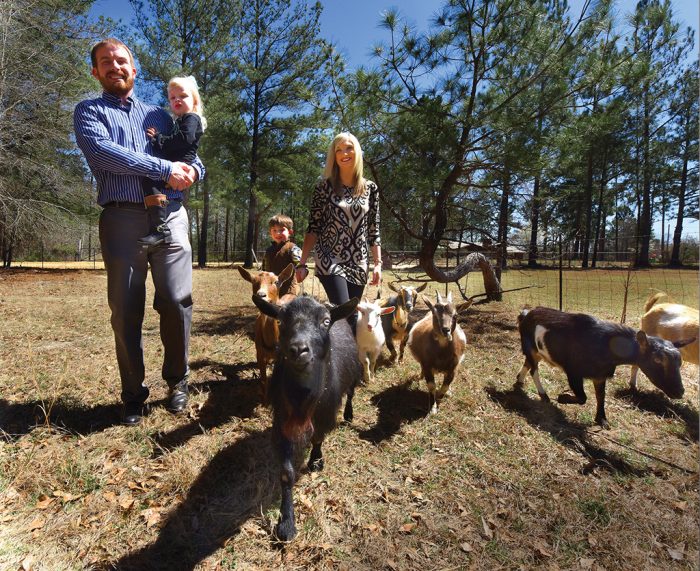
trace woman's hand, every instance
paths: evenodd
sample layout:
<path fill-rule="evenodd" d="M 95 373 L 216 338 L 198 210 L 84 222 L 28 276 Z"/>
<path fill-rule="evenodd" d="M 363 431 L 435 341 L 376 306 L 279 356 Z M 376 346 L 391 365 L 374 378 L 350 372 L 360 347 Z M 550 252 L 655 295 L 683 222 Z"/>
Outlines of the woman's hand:
<path fill-rule="evenodd" d="M 372 275 L 370 285 L 376 286 L 380 284 L 381 282 L 382 271 L 381 270 L 381 265 L 375 265 Z"/>
<path fill-rule="evenodd" d="M 150 127 L 146 129 L 146 133 L 149 138 L 155 138 L 158 133 L 157 129 L 154 127 Z"/>
<path fill-rule="evenodd" d="M 308 268 L 304 265 L 300 265 L 296 268 L 295 273 L 296 281 L 299 283 L 303 282 L 303 280 L 307 277 L 309 273 Z"/>

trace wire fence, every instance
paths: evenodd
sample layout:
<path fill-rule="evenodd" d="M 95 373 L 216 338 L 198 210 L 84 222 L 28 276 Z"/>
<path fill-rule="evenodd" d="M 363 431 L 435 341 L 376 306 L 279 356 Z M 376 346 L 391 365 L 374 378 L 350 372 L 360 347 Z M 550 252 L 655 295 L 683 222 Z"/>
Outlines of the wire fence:
<path fill-rule="evenodd" d="M 542 305 L 570 311 L 587 312 L 605 318 L 619 321 L 626 309 L 627 321 L 631 323 L 640 317 L 647 298 L 656 291 L 665 291 L 674 301 L 694 307 L 698 305 L 699 288 L 697 268 L 675 269 L 656 267 L 649 269 L 630 269 L 630 265 L 618 262 L 599 263 L 597 269 L 581 269 L 580 259 L 561 259 L 561 270 L 558 258 L 541 259 L 538 269 L 527 268 L 521 256 L 508 260 L 508 268 L 501 270 L 501 284 L 504 302 L 517 307 Z M 12 267 L 19 268 L 104 270 L 99 250 L 95 249 L 84 255 L 65 255 L 58 258 L 15 262 Z M 384 272 L 384 281 L 427 278 L 417 262 L 417 252 L 393 252 Z M 458 287 L 467 297 L 485 292 L 480 271 L 468 273 L 459 282 Z M 208 267 L 229 267 L 234 263 L 217 259 L 208 261 Z M 442 258 L 436 262 L 447 269 L 456 265 L 456 259 Z M 238 263 L 243 259 L 243 252 L 234 252 L 231 257 Z M 433 286 L 443 293 L 446 286 L 438 283 Z M 450 289 L 457 290 L 456 284 L 449 284 Z"/>

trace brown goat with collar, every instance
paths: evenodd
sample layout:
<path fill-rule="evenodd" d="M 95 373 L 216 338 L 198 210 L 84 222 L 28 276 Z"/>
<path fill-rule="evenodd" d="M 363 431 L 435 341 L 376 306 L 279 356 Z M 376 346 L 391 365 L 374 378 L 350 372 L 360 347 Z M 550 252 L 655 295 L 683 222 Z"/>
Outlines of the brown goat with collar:
<path fill-rule="evenodd" d="M 453 304 L 451 291 L 445 299 L 436 291 L 436 301 L 433 305 L 427 297 L 423 296 L 424 301 L 430 310 L 425 316 L 412 327 L 408 337 L 408 346 L 411 352 L 421 367 L 422 376 L 426 379 L 430 396 L 430 412 L 434 414 L 438 408 L 438 403 L 448 392 L 457 370 L 464 358 L 467 340 L 462 328 L 457 324 L 457 314 L 471 305 L 471 300 L 457 306 Z M 434 375 L 437 371 L 444 373 L 442 385 L 436 394 L 436 385 Z"/>
<path fill-rule="evenodd" d="M 261 387 L 261 395 L 263 402 L 267 402 L 267 367 L 274 360 L 279 338 L 279 328 L 278 321 L 260 312 L 256 318 L 255 329 L 255 337 L 256 359 L 260 373 Z M 260 298 L 273 304 L 284 304 L 294 299 L 295 295 L 289 293 L 279 298 L 279 292 L 282 285 L 294 275 L 294 266 L 290 263 L 278 276 L 270 271 L 250 272 L 241 266 L 237 266 L 238 271 L 244 279 L 252 284 L 252 292 Z"/>

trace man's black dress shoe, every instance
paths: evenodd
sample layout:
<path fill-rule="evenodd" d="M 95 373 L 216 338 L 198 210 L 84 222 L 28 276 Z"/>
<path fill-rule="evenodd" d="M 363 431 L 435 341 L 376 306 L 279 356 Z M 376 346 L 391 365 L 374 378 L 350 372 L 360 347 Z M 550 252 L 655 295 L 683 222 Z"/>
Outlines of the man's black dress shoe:
<path fill-rule="evenodd" d="M 183 412 L 187 406 L 188 402 L 188 387 L 187 380 L 183 380 L 178 383 L 170 392 L 167 409 L 171 412 L 175 414 Z"/>
<path fill-rule="evenodd" d="M 122 424 L 128 426 L 134 426 L 140 424 L 142 420 L 143 416 L 143 403 L 138 403 L 128 402 L 123 404 L 123 411 Z"/>

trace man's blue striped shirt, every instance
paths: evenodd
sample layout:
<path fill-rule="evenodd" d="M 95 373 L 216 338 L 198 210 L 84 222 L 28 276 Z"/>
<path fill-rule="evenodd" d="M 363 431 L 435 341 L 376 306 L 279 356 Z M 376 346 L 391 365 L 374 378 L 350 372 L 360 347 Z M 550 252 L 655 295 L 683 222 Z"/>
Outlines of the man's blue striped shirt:
<path fill-rule="evenodd" d="M 97 201 L 101 206 L 114 201 L 142 203 L 143 199 L 142 178 L 146 177 L 166 182 L 172 174 L 172 162 L 152 156 L 151 143 L 146 134 L 146 128 L 155 127 L 159 133 L 170 134 L 173 127 L 173 120 L 162 108 L 145 103 L 134 97 L 129 97 L 124 104 L 119 97 L 104 92 L 101 97 L 83 101 L 77 105 L 74 114 L 74 127 L 78 146 L 82 151 L 97 182 Z M 193 165 L 200 181 L 206 171 L 198 157 Z M 182 200 L 182 192 L 166 188 L 168 199 Z"/>

